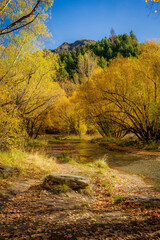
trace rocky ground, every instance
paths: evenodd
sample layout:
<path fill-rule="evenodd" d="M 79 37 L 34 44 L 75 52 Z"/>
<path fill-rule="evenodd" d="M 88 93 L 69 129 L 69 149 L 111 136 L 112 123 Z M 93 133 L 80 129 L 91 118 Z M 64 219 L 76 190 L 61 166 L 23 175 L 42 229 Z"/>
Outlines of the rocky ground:
<path fill-rule="evenodd" d="M 21 176 L 7 187 L 1 190 L 0 235 L 0 239 L 12 239 L 16 240 L 23 239 L 53 239 L 57 240 L 70 239 L 84 240 L 99 239 L 110 239 L 114 240 L 125 239 L 160 239 L 160 193 L 154 191 L 144 183 L 142 179 L 135 175 L 131 175 L 121 174 L 115 171 L 105 169 L 103 172 L 99 170 L 77 165 L 72 165 L 68 164 L 58 164 L 58 173 L 72 174 L 87 176 L 91 176 L 91 187 L 86 191 L 71 191 L 64 193 L 54 194 L 41 188 L 42 179 L 25 179 Z M 104 184 L 107 177 L 108 185 Z M 112 185 L 108 184 L 112 181 Z M 105 174 L 109 171 L 109 174 Z"/>

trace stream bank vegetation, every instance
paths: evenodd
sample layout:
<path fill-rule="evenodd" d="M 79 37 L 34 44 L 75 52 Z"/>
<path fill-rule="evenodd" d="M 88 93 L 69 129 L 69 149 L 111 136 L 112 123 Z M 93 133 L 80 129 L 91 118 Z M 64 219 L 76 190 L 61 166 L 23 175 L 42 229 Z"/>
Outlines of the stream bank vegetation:
<path fill-rule="evenodd" d="M 61 136 L 92 137 L 98 135 L 105 137 L 100 144 L 105 144 L 105 139 L 115 139 L 124 144 L 124 137 L 130 134 L 136 138 L 133 142 L 144 144 L 149 148 L 158 147 L 160 135 L 160 96 L 159 92 L 160 84 L 160 44 L 155 42 L 147 42 L 139 45 L 134 33 L 116 35 L 112 30 L 110 38 L 106 37 L 94 44 L 89 44 L 74 51 L 65 52 L 60 55 L 52 51 L 43 48 L 41 43 L 50 35 L 45 24 L 48 14 L 48 9 L 54 4 L 52 0 L 43 1 L 39 0 L 23 1 L 17 0 L 15 1 L 3 1 L 0 10 L 1 19 L 0 42 L 0 164 L 19 167 L 22 171 L 21 176 L 11 176 L 6 179 L 1 178 L 0 187 L 3 191 L 9 184 L 34 178 L 40 179 L 50 172 L 56 172 L 62 166 L 67 169 L 75 167 L 77 172 L 89 177 L 93 184 L 86 190 L 85 195 L 96 197 L 92 203 L 82 203 L 79 212 L 76 206 L 72 206 L 73 211 L 68 210 L 70 202 L 68 198 L 67 209 L 62 209 L 61 214 L 53 213 L 53 219 L 48 211 L 49 204 L 54 200 L 52 195 L 49 202 L 43 200 L 48 198 L 49 193 L 41 192 L 41 189 L 34 188 L 14 197 L 1 211 L 1 236 L 6 239 L 15 237 L 21 239 L 28 238 L 28 236 L 41 238 L 52 237 L 55 233 L 58 239 L 70 239 L 83 236 L 100 237 L 117 237 L 117 229 L 121 228 L 121 235 L 123 240 L 130 228 L 130 239 L 136 238 L 143 239 L 146 233 L 149 239 L 159 239 L 159 211 L 157 207 L 150 206 L 147 211 L 145 206 L 131 201 L 125 201 L 122 191 L 118 197 L 120 189 L 115 190 L 115 182 L 119 181 L 118 176 L 111 171 L 102 159 L 91 163 L 78 162 L 65 156 L 57 156 L 56 160 L 45 155 L 45 148 L 49 141 L 59 142 L 62 138 L 49 135 L 54 133 Z M 104 216 L 109 209 L 129 211 L 132 221 L 121 213 L 118 217 L 120 222 L 118 226 L 116 213 L 112 214 L 111 222 L 109 222 L 110 216 Z M 73 235 L 66 233 L 68 221 L 74 232 Z M 63 185 L 58 192 L 68 192 L 68 187 Z M 37 237 L 37 218 L 40 225 Z M 87 233 L 79 231 L 79 228 L 86 229 Z M 115 233 L 107 232 L 109 227 Z M 127 230 L 124 228 L 127 218 Z M 80 219 L 80 225 L 76 225 Z M 62 224 L 66 226 L 62 230 Z M 25 226 L 21 223 L 25 222 Z"/>
<path fill-rule="evenodd" d="M 160 136 L 159 102 L 160 102 L 159 90 L 160 52 L 159 43 L 153 42 L 147 42 L 143 44 L 138 44 L 136 37 L 131 30 L 130 35 L 126 34 L 120 35 L 113 33 L 109 39 L 105 38 L 93 44 L 89 44 L 74 51 L 65 52 L 60 55 L 47 49 L 39 50 L 34 47 L 30 48 L 32 41 L 22 34 L 21 38 L 15 35 L 12 40 L 2 47 L 1 53 L 0 64 L 1 69 L 0 76 L 0 93 L 1 97 L 0 104 L 0 111 L 1 115 L 0 124 L 0 144 L 1 150 L 8 150 L 15 147 L 22 148 L 27 144 L 29 145 L 28 139 L 36 139 L 40 135 L 46 134 L 73 135 L 81 137 L 86 135 L 93 136 L 97 134 L 103 137 L 118 139 L 121 144 L 128 144 L 124 137 L 132 134 L 135 140 L 133 142 L 140 146 L 145 144 L 148 149 L 153 148 L 158 150 L 158 143 Z"/>
<path fill-rule="evenodd" d="M 67 136 L 71 139 L 74 138 L 92 138 L 96 135 L 103 138 L 99 140 L 100 144 L 105 145 L 107 141 L 117 143 L 121 146 L 129 146 L 151 150 L 159 151 L 160 125 L 160 97 L 159 93 L 160 83 L 159 77 L 160 73 L 160 47 L 159 43 L 153 42 L 147 42 L 143 44 L 138 44 L 135 36 L 132 31 L 129 35 L 125 34 L 116 36 L 112 35 L 109 39 L 105 38 L 94 44 L 88 45 L 81 48 L 76 53 L 70 52 L 60 55 L 54 52 L 47 50 L 39 50 L 35 48 L 30 48 L 26 55 L 25 50 L 31 46 L 31 40 L 22 35 L 21 39 L 15 35 L 13 40 L 9 42 L 7 46 L 2 48 L 0 62 L 1 71 L 0 92 L 1 97 L 0 104 L 0 111 L 1 115 L 0 124 L 0 146 L 2 155 L 10 156 L 14 151 L 22 151 L 26 154 L 32 154 L 34 159 L 36 158 L 32 152 L 32 147 L 43 154 L 43 150 L 47 146 L 48 142 L 59 142 Z M 74 75 L 68 71 L 67 75 L 61 74 L 68 70 L 67 65 L 71 60 L 71 55 L 73 62 L 76 62 Z M 65 156 L 59 156 L 59 161 L 70 162 L 69 158 Z M 106 59 L 106 65 L 102 67 L 98 62 L 102 57 Z M 1 164 L 10 164 L 5 157 L 1 157 Z M 76 74 L 77 81 L 72 81 Z M 109 58 L 109 52 L 112 52 Z"/>
<path fill-rule="evenodd" d="M 159 43 L 153 42 L 147 42 L 139 45 L 132 31 L 129 35 L 125 34 L 117 36 L 113 34 L 109 39 L 105 38 L 93 45 L 88 45 L 74 52 L 69 52 L 61 56 L 54 52 L 47 50 L 38 50 L 30 38 L 23 33 L 21 37 L 14 35 L 12 41 L 7 42 L 7 45 L 2 47 L 0 62 L 0 97 L 0 112 L 1 116 L 0 123 L 0 164 L 10 166 L 21 167 L 23 176 L 32 176 L 33 172 L 37 177 L 43 176 L 49 172 L 57 170 L 57 166 L 60 162 L 76 165 L 76 161 L 66 156 L 57 156 L 57 161 L 45 156 L 45 148 L 49 142 L 53 142 L 58 143 L 67 136 L 71 139 L 76 138 L 92 138 L 96 135 L 103 137 L 100 144 L 106 144 L 105 142 L 109 140 L 119 142 L 120 146 L 129 145 L 148 148 L 157 150 L 159 146 L 160 130 L 159 107 L 160 99 L 159 90 L 160 84 L 159 80 L 160 70 L 160 48 Z M 102 179 L 104 174 L 109 174 L 109 169 L 103 161 L 99 161 L 92 164 L 86 163 L 86 172 L 90 172 L 93 166 L 95 175 L 100 175 Z M 112 181 L 105 179 L 103 185 L 108 187 L 112 193 Z M 128 140 L 124 138 L 132 134 L 132 139 Z M 77 161 L 77 165 L 84 167 L 83 164 Z M 75 70 L 70 72 L 68 69 Z M 77 64 L 72 65 L 73 62 Z"/>

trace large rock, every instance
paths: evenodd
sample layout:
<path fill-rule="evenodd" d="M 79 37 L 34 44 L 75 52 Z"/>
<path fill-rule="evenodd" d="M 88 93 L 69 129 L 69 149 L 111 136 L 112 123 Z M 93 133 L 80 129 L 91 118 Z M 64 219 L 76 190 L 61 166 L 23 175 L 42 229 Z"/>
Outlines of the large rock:
<path fill-rule="evenodd" d="M 16 167 L 12 167 L 8 166 L 0 165 L 0 175 L 5 176 L 3 177 L 10 175 L 18 174 L 22 171 L 20 169 Z"/>
<path fill-rule="evenodd" d="M 45 178 L 43 183 L 42 186 L 47 189 L 54 190 L 54 186 L 66 184 L 69 188 L 76 190 L 77 189 L 83 189 L 87 187 L 90 183 L 89 179 L 86 178 L 81 176 L 74 175 L 60 174 L 61 175 L 54 174 L 50 174 Z"/>

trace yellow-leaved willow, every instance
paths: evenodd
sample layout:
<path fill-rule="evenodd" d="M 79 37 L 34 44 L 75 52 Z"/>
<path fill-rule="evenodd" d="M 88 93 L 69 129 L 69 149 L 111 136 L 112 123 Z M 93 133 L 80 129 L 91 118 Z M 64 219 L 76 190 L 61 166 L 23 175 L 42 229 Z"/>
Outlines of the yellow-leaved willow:
<path fill-rule="evenodd" d="M 138 58 L 124 58 L 120 55 L 111 61 L 108 67 L 104 70 L 97 70 L 91 79 L 80 86 L 76 96 L 79 100 L 81 108 L 85 110 L 86 114 L 98 130 L 103 136 L 110 134 L 116 136 L 122 136 L 128 133 L 132 133 L 137 136 L 141 140 L 146 142 L 153 141 L 158 141 L 160 134 L 160 78 L 160 45 L 153 42 L 149 42 L 141 45 L 140 53 Z"/>

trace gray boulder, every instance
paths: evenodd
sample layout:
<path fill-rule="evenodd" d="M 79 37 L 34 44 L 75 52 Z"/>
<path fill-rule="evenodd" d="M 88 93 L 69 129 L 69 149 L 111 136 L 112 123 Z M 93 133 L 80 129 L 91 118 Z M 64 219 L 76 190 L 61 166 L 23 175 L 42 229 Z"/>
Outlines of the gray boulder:
<path fill-rule="evenodd" d="M 54 189 L 54 186 L 58 185 L 62 185 L 65 184 L 70 188 L 75 190 L 79 189 L 83 189 L 87 187 L 90 183 L 89 179 L 86 178 L 81 176 L 74 175 L 60 174 L 61 175 L 54 174 L 50 174 L 45 178 L 43 183 L 42 186 L 47 189 L 51 189 L 50 190 Z"/>
<path fill-rule="evenodd" d="M 8 166 L 0 165 L 0 175 L 4 176 L 15 175 L 13 174 L 18 174 L 22 171 L 20 169 L 16 167 L 12 167 Z"/>

